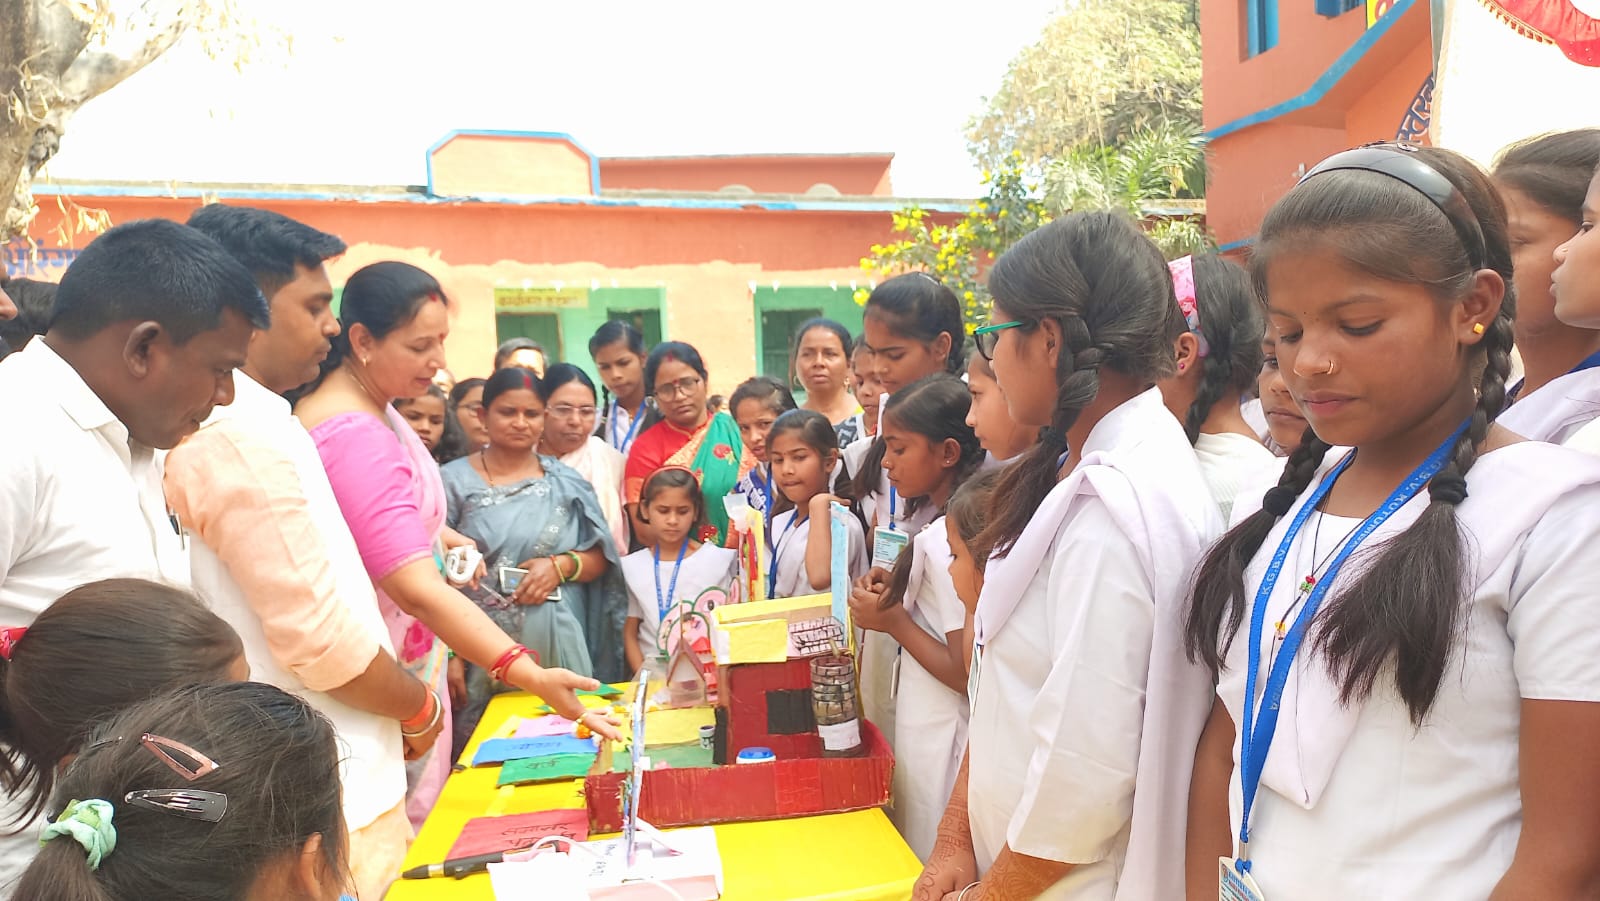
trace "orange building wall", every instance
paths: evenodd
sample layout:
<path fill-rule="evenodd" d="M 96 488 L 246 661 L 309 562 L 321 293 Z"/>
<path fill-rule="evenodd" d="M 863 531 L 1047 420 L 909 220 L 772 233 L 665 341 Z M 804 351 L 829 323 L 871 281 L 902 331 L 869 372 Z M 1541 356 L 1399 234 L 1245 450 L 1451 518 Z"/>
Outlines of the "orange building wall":
<path fill-rule="evenodd" d="M 892 192 L 889 173 L 892 154 L 865 154 L 845 156 L 787 156 L 652 158 L 613 158 L 600 160 L 601 182 L 604 189 L 635 190 L 667 190 L 685 192 L 716 192 L 730 185 L 743 185 L 760 194 L 803 194 L 815 184 L 827 183 L 846 196 L 891 196 Z"/>
<path fill-rule="evenodd" d="M 593 194 L 591 157 L 567 140 L 475 134 L 460 134 L 449 139 L 430 154 L 433 193 L 441 196 L 462 197 L 490 194 L 511 195 L 584 196 Z"/>
<path fill-rule="evenodd" d="M 488 374 L 497 342 L 493 288 L 560 282 L 573 286 L 661 287 L 664 291 L 663 334 L 695 344 L 705 356 L 714 390 L 724 393 L 757 370 L 754 315 L 750 283 L 816 287 L 866 281 L 858 262 L 872 244 L 889 240 L 892 216 L 882 211 L 721 210 L 606 208 L 559 204 L 527 205 L 228 200 L 272 209 L 344 238 L 351 249 L 329 268 L 336 285 L 366 263 L 392 259 L 413 263 L 436 275 L 457 304 L 446 349 L 452 372 L 459 378 Z M 76 196 L 78 204 L 106 209 L 115 223 L 156 216 L 183 221 L 199 204 L 199 200 Z M 48 248 L 58 222 L 55 204 L 46 201 L 32 233 Z M 587 335 L 563 335 L 567 358 L 586 354 Z M 82 235 L 75 245 L 86 244 L 92 235 Z M 46 271 L 42 277 L 57 278 L 59 271 Z"/>
<path fill-rule="evenodd" d="M 1219 243 L 1226 246 L 1252 238 L 1270 205 L 1294 184 L 1301 173 L 1334 152 L 1373 141 L 1393 139 L 1416 93 L 1432 70 L 1428 2 L 1416 0 L 1358 60 L 1339 76 L 1316 104 L 1214 138 L 1208 144 L 1207 219 Z M 1359 9 L 1331 19 L 1316 14 L 1311 2 L 1279 3 L 1279 44 L 1254 58 L 1246 58 L 1243 0 L 1202 0 L 1201 13 L 1203 57 L 1204 123 L 1208 132 L 1306 93 L 1366 33 L 1364 14 Z"/>

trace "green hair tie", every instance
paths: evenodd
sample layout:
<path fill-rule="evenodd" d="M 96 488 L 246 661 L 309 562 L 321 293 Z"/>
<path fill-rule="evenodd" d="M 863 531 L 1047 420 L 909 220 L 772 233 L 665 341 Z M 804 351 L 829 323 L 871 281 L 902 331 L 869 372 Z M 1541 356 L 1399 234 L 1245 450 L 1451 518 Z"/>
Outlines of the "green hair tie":
<path fill-rule="evenodd" d="M 58 836 L 70 837 L 81 845 L 87 853 L 88 863 L 91 870 L 97 870 L 103 859 L 114 850 L 116 843 L 116 833 L 112 823 L 113 807 L 110 802 L 98 799 L 89 799 L 82 801 L 72 800 L 54 821 L 44 829 L 40 841 L 41 845 Z"/>

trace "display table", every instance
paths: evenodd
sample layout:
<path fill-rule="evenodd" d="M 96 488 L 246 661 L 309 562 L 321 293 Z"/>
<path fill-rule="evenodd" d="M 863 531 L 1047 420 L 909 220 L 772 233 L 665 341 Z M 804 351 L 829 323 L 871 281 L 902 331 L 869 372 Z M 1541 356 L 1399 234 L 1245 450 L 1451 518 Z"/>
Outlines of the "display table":
<path fill-rule="evenodd" d="M 900 901 L 908 896 L 922 866 L 880 809 L 785 820 L 727 824 L 715 827 L 724 873 L 724 899 L 731 901 L 781 901 L 785 899 L 828 899 L 832 901 Z M 482 767 L 453 773 L 406 858 L 405 868 L 440 862 L 470 818 L 585 806 L 581 780 L 532 785 L 496 787 L 498 767 Z M 462 879 L 398 880 L 386 897 L 391 901 L 494 901 L 489 876 L 481 873 Z M 498 730 L 510 716 L 537 716 L 540 702 L 529 694 L 515 693 L 495 697 L 462 757 L 470 760 L 478 744 Z"/>

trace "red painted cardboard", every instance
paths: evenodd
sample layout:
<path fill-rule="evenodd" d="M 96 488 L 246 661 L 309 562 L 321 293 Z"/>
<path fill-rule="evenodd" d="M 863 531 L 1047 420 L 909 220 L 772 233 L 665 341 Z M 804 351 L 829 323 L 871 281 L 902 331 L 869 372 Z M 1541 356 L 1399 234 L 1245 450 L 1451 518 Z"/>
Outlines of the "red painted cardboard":
<path fill-rule="evenodd" d="M 774 819 L 848 811 L 882 806 L 890 800 L 894 761 L 890 747 L 873 724 L 862 722 L 862 735 L 867 753 L 855 758 L 785 758 L 782 754 L 772 763 L 718 766 L 713 768 L 650 770 L 643 774 L 641 818 L 659 828 Z M 585 786 L 590 832 L 596 834 L 619 832 L 622 827 L 621 793 L 627 778 L 624 774 L 608 773 L 587 777 Z"/>

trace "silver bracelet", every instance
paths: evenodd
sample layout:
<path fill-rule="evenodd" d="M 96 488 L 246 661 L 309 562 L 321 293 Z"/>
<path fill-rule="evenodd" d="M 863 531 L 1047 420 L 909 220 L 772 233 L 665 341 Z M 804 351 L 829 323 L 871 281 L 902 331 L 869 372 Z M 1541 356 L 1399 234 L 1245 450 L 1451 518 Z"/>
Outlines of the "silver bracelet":
<path fill-rule="evenodd" d="M 965 901 L 968 893 L 974 888 L 980 885 L 980 882 L 975 881 L 961 890 L 957 897 L 957 901 Z"/>
<path fill-rule="evenodd" d="M 407 732 L 402 727 L 401 732 L 402 736 L 408 738 L 419 737 L 427 734 L 440 724 L 442 717 L 442 700 L 434 689 L 430 689 L 429 693 L 433 697 L 435 708 L 433 715 L 428 724 L 418 732 Z"/>

